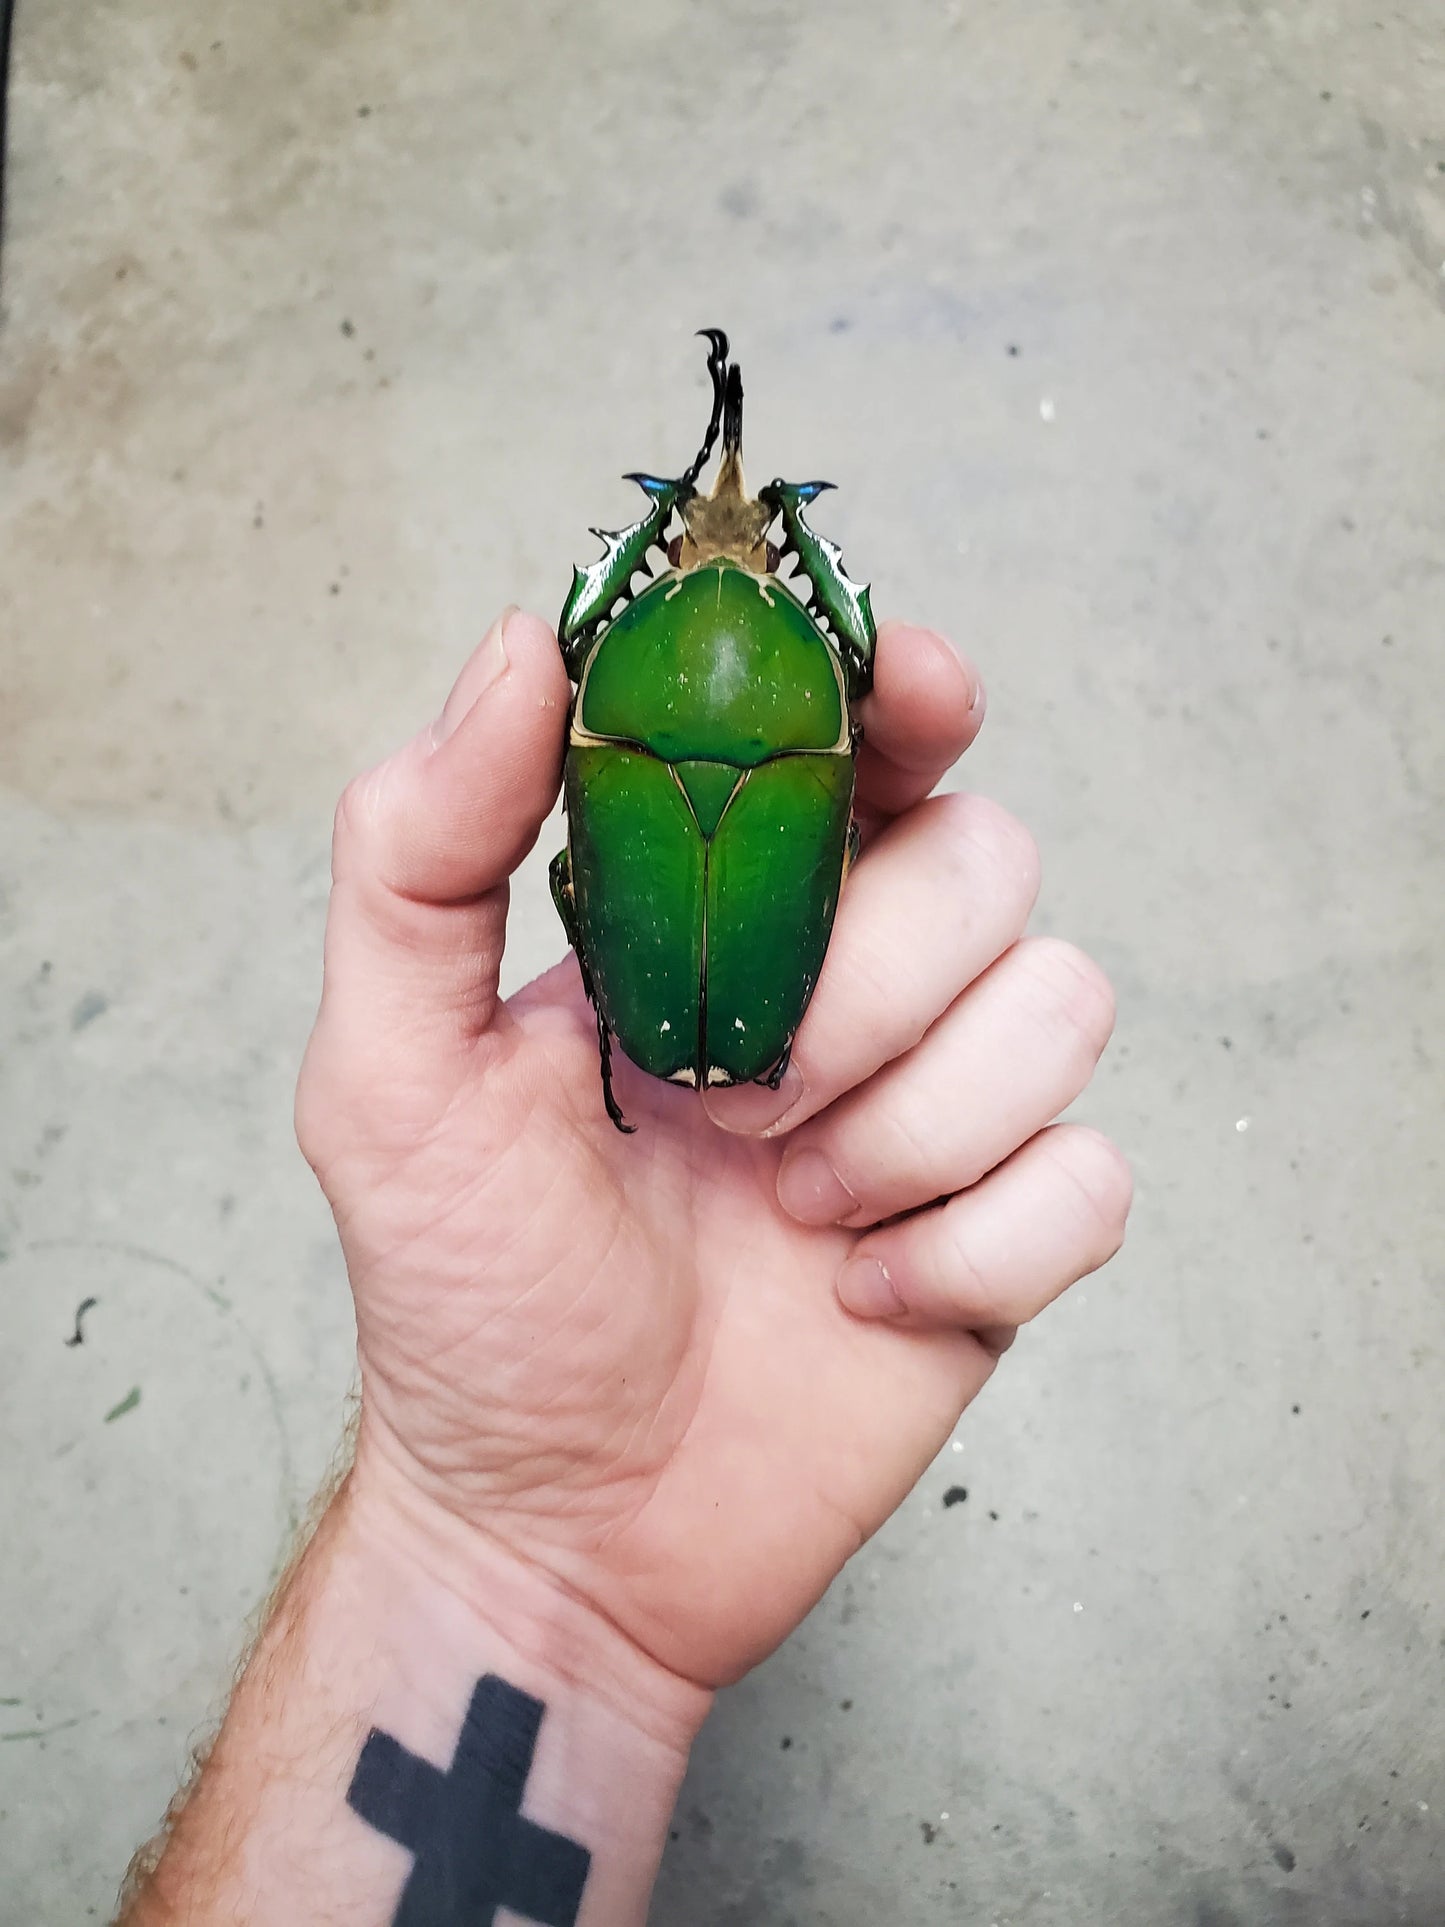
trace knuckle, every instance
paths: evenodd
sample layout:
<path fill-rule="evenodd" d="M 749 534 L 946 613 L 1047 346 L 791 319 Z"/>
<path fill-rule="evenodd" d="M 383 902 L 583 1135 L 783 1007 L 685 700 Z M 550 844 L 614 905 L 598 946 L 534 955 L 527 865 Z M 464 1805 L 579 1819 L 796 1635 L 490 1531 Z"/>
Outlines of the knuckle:
<path fill-rule="evenodd" d="M 970 1328 L 1003 1328 L 1014 1322 L 1008 1310 L 1002 1305 L 995 1289 L 978 1263 L 971 1248 L 967 1230 L 967 1212 L 948 1206 L 943 1211 L 944 1246 L 941 1269 L 947 1281 L 948 1295 L 958 1314 Z"/>
<path fill-rule="evenodd" d="M 382 805 L 384 765 L 351 779 L 341 793 L 334 812 L 332 842 L 333 877 L 338 880 L 368 858 L 375 848 L 378 839 Z"/>
<path fill-rule="evenodd" d="M 1116 1013 L 1115 995 L 1107 976 L 1093 960 L 1071 943 L 1055 938 L 1026 938 L 1017 951 L 1044 995 L 1050 1021 L 1068 1037 L 1083 1047 L 1091 1061 L 1099 1056 L 1113 1031 Z"/>
<path fill-rule="evenodd" d="M 831 996 L 821 1004 L 824 1015 L 830 1003 L 836 1005 L 840 1018 L 845 1011 L 849 1020 L 858 1010 L 887 1011 L 890 999 L 896 997 L 899 979 L 899 962 L 890 945 L 891 931 L 875 922 L 863 928 L 848 931 L 852 941 L 831 947 L 823 969 L 833 965 L 827 987 Z"/>
<path fill-rule="evenodd" d="M 811 1098 L 808 1115 L 843 1092 L 858 1076 L 869 1074 L 900 1047 L 900 966 L 881 932 L 850 930 L 848 942 L 831 944 L 819 983 L 799 1029 L 792 1056 Z M 859 1013 L 882 1013 L 876 1021 L 860 1026 Z"/>
<path fill-rule="evenodd" d="M 967 826 L 970 843 L 986 858 L 997 881 L 1017 894 L 1026 905 L 1031 907 L 1038 893 L 1041 865 L 1037 842 L 1026 826 L 1001 805 L 985 797 L 971 797 Z"/>
<path fill-rule="evenodd" d="M 356 777 L 347 783 L 336 804 L 333 823 L 333 849 L 338 852 L 350 851 L 360 839 L 369 816 L 365 795 L 366 777 Z"/>
<path fill-rule="evenodd" d="M 940 1135 L 932 1122 L 922 1116 L 906 1101 L 894 1102 L 867 1117 L 868 1140 L 861 1157 L 854 1155 L 853 1165 L 860 1169 L 860 1182 L 877 1191 L 880 1177 L 915 1191 L 933 1184 L 943 1187 L 947 1175 L 940 1167 Z"/>
<path fill-rule="evenodd" d="M 319 1177 L 325 1158 L 325 1104 L 317 1085 L 317 1073 L 315 1061 L 316 1045 L 314 1035 L 297 1082 L 293 1108 L 293 1125 L 298 1146 L 307 1163 Z"/>
<path fill-rule="evenodd" d="M 1037 897 L 1040 879 L 1040 857 L 1037 843 L 1029 830 L 1004 807 L 985 796 L 957 792 L 934 800 L 948 832 L 955 867 L 965 873 L 975 890 L 980 866 L 984 868 L 992 885 L 1017 900 L 1026 913 Z"/>
<path fill-rule="evenodd" d="M 1091 1270 L 1107 1262 L 1122 1246 L 1133 1195 L 1133 1178 L 1128 1160 L 1112 1141 L 1090 1127 L 1073 1125 L 1054 1127 L 1045 1138 L 1059 1172 L 1065 1178 L 1078 1209 L 1080 1237 Z"/>

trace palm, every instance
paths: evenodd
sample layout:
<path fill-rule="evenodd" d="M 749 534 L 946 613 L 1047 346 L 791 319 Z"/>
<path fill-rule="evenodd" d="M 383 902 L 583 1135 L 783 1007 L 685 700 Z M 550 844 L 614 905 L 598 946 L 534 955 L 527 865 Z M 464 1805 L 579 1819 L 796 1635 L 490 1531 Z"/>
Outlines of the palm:
<path fill-rule="evenodd" d="M 362 1438 L 432 1500 L 592 1602 L 670 1669 L 709 1683 L 739 1674 L 782 1637 L 909 1488 L 989 1371 L 998 1334 L 1036 1313 L 1067 1281 L 1107 1258 L 1121 1234 L 1129 1181 L 1117 1154 L 1086 1131 L 1042 1128 L 1081 1091 L 1109 1028 L 1109 997 L 1096 970 L 1067 946 L 1015 947 L 1032 902 L 1035 867 L 1026 833 L 990 805 L 922 801 L 977 728 L 981 707 L 949 647 L 924 632 L 884 625 L 858 765 L 858 805 L 875 838 L 844 891 L 826 963 L 796 1042 L 786 1138 L 759 1138 L 754 1092 L 720 1129 L 698 1097 L 619 1065 L 618 1096 L 638 1131 L 616 1133 L 602 1107 L 594 1026 L 571 958 L 510 1000 L 497 999 L 510 878 L 555 799 L 570 691 L 552 634 L 535 619 L 514 615 L 465 669 L 438 724 L 348 791 L 338 818 L 325 990 L 297 1101 L 300 1136 L 336 1211 L 356 1300 L 364 1389 Z M 874 1230 L 808 1229 L 777 1198 L 784 1145 L 824 1153 L 856 1207 L 837 1214 Z"/>
<path fill-rule="evenodd" d="M 852 1232 L 808 1229 L 783 1214 L 775 1195 L 778 1147 L 717 1130 L 695 1096 L 622 1071 L 635 1136 L 615 1132 L 597 1102 L 596 1034 L 570 958 L 515 997 L 494 1032 L 398 1114 L 388 1102 L 354 1107 L 371 1119 L 327 1183 L 356 1203 L 338 1212 L 357 1290 L 363 1367 L 373 1411 L 447 1501 L 580 1589 L 669 1667 L 710 1682 L 739 1674 L 782 1637 L 859 1543 L 890 1512 L 947 1433 L 963 1397 L 987 1375 L 988 1355 L 964 1333 L 920 1335 L 850 1320 L 829 1288 Z"/>

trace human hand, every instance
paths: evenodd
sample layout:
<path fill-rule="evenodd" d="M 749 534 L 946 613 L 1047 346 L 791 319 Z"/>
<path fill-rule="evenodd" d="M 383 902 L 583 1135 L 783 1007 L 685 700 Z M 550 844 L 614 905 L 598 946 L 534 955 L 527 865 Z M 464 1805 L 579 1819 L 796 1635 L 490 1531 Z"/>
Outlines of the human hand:
<path fill-rule="evenodd" d="M 616 1060 L 618 1097 L 637 1134 L 617 1134 L 602 1108 L 594 1024 L 571 956 L 504 1003 L 497 995 L 509 882 L 556 796 L 570 691 L 552 633 L 538 619 L 511 612 L 468 662 L 437 723 L 347 790 L 337 814 L 324 995 L 297 1093 L 298 1135 L 336 1213 L 356 1303 L 363 1396 L 355 1480 L 361 1492 L 434 1524 L 439 1546 L 463 1533 L 588 1605 L 670 1673 L 709 1686 L 738 1676 L 782 1639 L 917 1480 L 1021 1323 L 1118 1248 L 1129 1200 L 1128 1168 L 1104 1138 L 1053 1120 L 1085 1086 L 1113 1023 L 1109 986 L 1087 958 L 1054 940 L 1019 940 L 1037 888 L 1036 854 L 1025 830 L 982 798 L 927 794 L 974 736 L 983 711 L 977 678 L 928 631 L 884 625 L 857 772 L 864 850 L 844 889 L 827 958 L 781 1091 L 683 1092 Z"/>

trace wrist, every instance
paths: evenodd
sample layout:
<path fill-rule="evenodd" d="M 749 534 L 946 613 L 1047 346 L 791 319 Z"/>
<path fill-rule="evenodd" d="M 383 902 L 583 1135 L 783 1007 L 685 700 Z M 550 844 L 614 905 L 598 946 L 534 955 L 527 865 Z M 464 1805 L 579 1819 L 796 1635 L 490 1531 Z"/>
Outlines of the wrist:
<path fill-rule="evenodd" d="M 585 1927 L 641 1927 L 691 1742 L 711 1696 L 669 1674 L 585 1602 L 374 1465 L 363 1454 L 282 1585 L 207 1763 L 155 1871 L 124 1916 L 129 1927 L 245 1920 L 259 1927 L 327 1917 L 372 1927 L 399 1920 L 491 1918 L 493 1909 Z"/>
<path fill-rule="evenodd" d="M 406 1826 L 389 1824 L 388 1809 L 403 1811 L 411 1796 L 396 1789 L 397 1761 L 411 1785 L 443 1768 L 462 1828 L 540 1826 L 532 1841 L 538 1879 L 560 1881 L 559 1894 L 586 1869 L 578 1921 L 585 1927 L 642 1922 L 691 1745 L 711 1702 L 711 1693 L 663 1668 L 590 1604 L 416 1488 L 381 1460 L 363 1452 L 333 1509 L 332 1584 L 354 1589 L 384 1643 L 368 1724 L 348 1798 L 353 1811 L 384 1835 L 406 1838 Z M 518 1778 L 510 1802 L 475 1782 L 465 1755 L 510 1755 Z"/>
<path fill-rule="evenodd" d="M 554 1574 L 527 1560 L 495 1536 L 442 1506 L 362 1441 L 354 1467 L 331 1509 L 338 1556 L 398 1624 L 426 1623 L 433 1637 L 421 1671 L 451 1672 L 446 1659 L 488 1646 L 534 1682 L 533 1686 L 589 1704 L 644 1746 L 684 1761 L 713 1701 L 711 1691 L 669 1670 Z M 422 1696 L 430 1698 L 431 1682 L 418 1674 L 411 1682 Z"/>

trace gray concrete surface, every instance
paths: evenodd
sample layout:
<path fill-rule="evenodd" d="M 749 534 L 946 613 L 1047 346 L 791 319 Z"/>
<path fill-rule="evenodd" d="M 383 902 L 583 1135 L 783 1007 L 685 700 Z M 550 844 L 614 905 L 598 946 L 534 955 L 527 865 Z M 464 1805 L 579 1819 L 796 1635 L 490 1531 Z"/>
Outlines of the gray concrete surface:
<path fill-rule="evenodd" d="M 723 1701 L 695 1757 L 654 1912 L 658 1924 L 1333 1927 L 1445 1922 L 1445 1334 L 1439 1081 L 1445 508 L 1445 13 L 1436 5 L 923 2 L 468 8 L 432 0 L 98 0 L 82 10 L 20 0 L 0 381 L 0 1429 L 0 1922 L 99 1920 L 221 1693 L 249 1611 L 332 1448 L 350 1370 L 350 1312 L 327 1214 L 291 1144 L 289 1091 L 316 994 L 331 799 L 345 777 L 428 715 L 482 624 L 508 598 L 554 610 L 593 523 L 631 508 L 619 471 L 683 458 L 704 396 L 692 329 L 726 324 L 747 371 L 754 467 L 835 477 L 830 523 L 883 607 L 947 626 L 985 666 L 992 718 L 966 775 L 1029 819 L 1046 853 L 1040 926 L 1069 932 L 1106 961 L 1121 992 L 1119 1042 L 1084 1108 L 1133 1152 L 1140 1196 L 1127 1254 L 1024 1339 L 918 1492 L 774 1661 Z M 538 859 L 517 891 L 511 981 L 560 951 Z M 81 1348 L 63 1346 L 82 1296 L 97 1297 Z"/>

